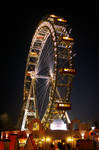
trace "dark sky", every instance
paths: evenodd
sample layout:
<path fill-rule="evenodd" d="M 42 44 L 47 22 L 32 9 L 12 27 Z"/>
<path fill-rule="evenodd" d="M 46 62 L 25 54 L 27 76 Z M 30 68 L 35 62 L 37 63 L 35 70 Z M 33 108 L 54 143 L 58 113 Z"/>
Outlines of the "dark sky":
<path fill-rule="evenodd" d="M 1 23 L 0 34 L 1 38 L 0 51 L 0 68 L 1 76 L 0 80 L 1 85 L 0 104 L 0 114 L 7 113 L 12 116 L 15 121 L 19 114 L 20 109 L 22 104 L 23 98 L 24 75 L 27 56 L 32 38 L 33 33 L 34 33 L 37 26 L 42 17 L 48 14 L 55 14 L 63 17 L 67 19 L 69 24 L 72 29 L 72 34 L 75 39 L 75 43 L 74 48 L 77 54 L 75 58 L 75 62 L 77 70 L 77 74 L 74 79 L 72 93 L 71 97 L 72 105 L 72 109 L 70 113 L 70 118 L 77 118 L 83 121 L 99 119 L 99 60 L 99 55 L 98 53 L 99 49 L 98 26 L 98 15 L 97 4 L 87 4 L 89 5 L 82 4 L 78 5 L 74 4 L 70 4 L 62 6 L 62 5 L 53 8 L 41 7 L 36 5 L 26 4 L 24 6 L 16 5 L 3 5 L 0 11 L 1 17 L 0 19 Z"/>

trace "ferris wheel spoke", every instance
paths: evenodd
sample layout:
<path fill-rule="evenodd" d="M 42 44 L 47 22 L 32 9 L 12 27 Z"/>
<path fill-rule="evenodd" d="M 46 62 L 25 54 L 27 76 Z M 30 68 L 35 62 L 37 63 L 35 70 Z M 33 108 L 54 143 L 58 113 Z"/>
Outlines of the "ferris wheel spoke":
<path fill-rule="evenodd" d="M 36 78 L 39 79 L 46 79 L 48 80 L 52 77 L 49 76 L 37 75 Z"/>
<path fill-rule="evenodd" d="M 44 103 L 46 99 L 47 92 L 49 88 L 49 86 L 47 86 L 47 87 L 44 92 L 45 92 L 43 96 L 42 103 L 40 111 L 39 115 L 40 114 L 42 113 L 43 106 L 44 108 Z"/>
<path fill-rule="evenodd" d="M 41 83 L 36 87 L 38 90 L 43 87 L 44 87 L 46 83 L 44 82 L 42 83 Z"/>
<path fill-rule="evenodd" d="M 44 76 L 46 80 L 47 79 L 51 77 L 53 73 L 53 65 L 47 66 L 48 65 L 45 66 L 40 68 L 37 72 L 37 78 L 41 78 L 39 77 L 44 78 Z"/>
<path fill-rule="evenodd" d="M 47 72 L 49 73 L 50 68 L 48 67 L 50 66 L 43 66 L 45 67 L 40 67 L 37 72 L 37 74 L 39 74 Z"/>
<path fill-rule="evenodd" d="M 54 57 L 52 57 L 53 55 L 53 51 L 48 49 L 49 50 L 45 50 L 48 51 L 44 54 L 42 54 L 42 56 L 39 62 L 38 66 L 38 70 L 41 70 L 42 67 L 42 69 L 47 66 L 48 67 L 50 68 L 52 61 L 49 59 Z M 44 65 L 42 65 L 43 62 Z"/>
<path fill-rule="evenodd" d="M 42 60 L 44 64 L 44 62 L 48 56 L 49 52 L 47 49 L 46 52 L 41 54 L 41 58 L 39 62 L 39 66 L 42 62 Z"/>
<path fill-rule="evenodd" d="M 51 81 L 49 80 L 44 80 L 47 82 L 42 83 L 36 87 L 37 90 L 42 91 L 43 91 L 45 87 L 46 90 L 47 86 L 50 86 L 51 85 Z M 41 92 L 37 93 L 40 94 L 40 93 Z"/>

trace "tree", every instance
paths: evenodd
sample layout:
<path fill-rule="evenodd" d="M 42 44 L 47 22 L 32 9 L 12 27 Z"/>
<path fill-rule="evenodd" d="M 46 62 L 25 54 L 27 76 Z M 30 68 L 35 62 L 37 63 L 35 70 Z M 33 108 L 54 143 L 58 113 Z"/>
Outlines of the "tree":
<path fill-rule="evenodd" d="M 2 114 L 0 116 L 0 128 L 1 130 L 5 130 L 14 129 L 14 126 L 11 116 L 10 116 L 6 113 Z"/>

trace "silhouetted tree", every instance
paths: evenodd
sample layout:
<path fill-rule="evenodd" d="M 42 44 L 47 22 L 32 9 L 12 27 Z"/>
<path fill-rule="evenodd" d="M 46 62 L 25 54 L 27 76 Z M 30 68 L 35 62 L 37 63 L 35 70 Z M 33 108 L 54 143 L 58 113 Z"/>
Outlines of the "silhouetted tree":
<path fill-rule="evenodd" d="M 14 129 L 14 126 L 11 116 L 10 116 L 6 113 L 2 114 L 0 116 L 0 130 L 5 130 Z"/>

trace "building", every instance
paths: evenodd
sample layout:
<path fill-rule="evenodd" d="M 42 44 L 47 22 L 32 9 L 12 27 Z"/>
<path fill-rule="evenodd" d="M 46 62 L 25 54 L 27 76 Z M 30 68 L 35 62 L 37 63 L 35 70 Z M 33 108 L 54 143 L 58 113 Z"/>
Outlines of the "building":
<path fill-rule="evenodd" d="M 69 144 L 74 149 L 80 140 L 79 145 L 83 144 L 81 143 L 87 143 L 87 147 L 89 142 L 91 146 L 92 142 L 90 141 L 93 139 L 93 135 L 94 135 L 94 138 L 98 140 L 99 138 L 99 130 L 95 130 L 94 133 L 95 134 L 91 134 L 90 125 L 87 123 L 82 123 L 78 120 L 73 120 L 70 125 L 70 129 L 68 131 L 65 127 L 63 131 L 61 127 L 65 126 L 64 125 L 64 123 L 58 121 L 55 127 L 55 121 L 53 127 L 55 128 L 45 130 L 42 125 L 40 121 L 41 120 L 35 119 L 28 124 L 28 129 L 24 131 L 17 130 L 9 131 L 3 131 L 1 134 L 0 146 L 0 150 L 35 150 L 40 147 L 42 149 L 48 150 L 52 143 L 53 144 L 61 143 L 63 145 Z M 86 148 L 86 144 L 85 145 Z M 89 138 L 89 141 L 88 140 Z M 85 141 L 87 142 L 84 142 Z M 88 150 L 88 147 L 87 148 Z"/>

